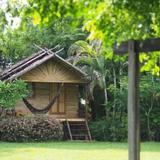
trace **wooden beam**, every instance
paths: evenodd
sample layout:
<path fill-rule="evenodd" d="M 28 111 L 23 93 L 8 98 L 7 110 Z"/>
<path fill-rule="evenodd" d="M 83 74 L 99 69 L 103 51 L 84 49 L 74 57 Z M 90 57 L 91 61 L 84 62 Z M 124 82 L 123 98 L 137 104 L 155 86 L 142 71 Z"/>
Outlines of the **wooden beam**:
<path fill-rule="evenodd" d="M 134 40 L 134 42 L 136 45 L 135 51 L 138 52 L 149 52 L 156 51 L 160 51 L 160 38 L 153 38 L 151 39 L 147 39 L 142 41 L 138 40 Z M 114 45 L 114 49 L 113 50 L 115 54 L 123 54 L 128 53 L 129 41 L 124 41 L 126 42 L 122 42 L 119 46 L 117 43 Z"/>
<path fill-rule="evenodd" d="M 66 122 L 69 134 L 70 138 L 70 140 L 74 140 L 73 139 L 70 127 L 68 120 L 66 118 Z"/>
<path fill-rule="evenodd" d="M 128 134 L 129 152 L 129 160 L 140 160 L 140 131 L 139 112 L 139 53 L 135 51 L 136 45 L 135 41 L 129 41 L 128 44 L 129 59 L 128 76 L 129 80 L 128 81 Z"/>
<path fill-rule="evenodd" d="M 92 139 L 90 131 L 88 124 L 88 121 L 86 119 L 85 123 L 86 127 L 89 140 L 93 140 Z"/>
<path fill-rule="evenodd" d="M 114 54 L 121 54 L 119 55 L 128 53 L 128 41 L 126 42 L 122 42 L 121 44 L 115 43 L 113 49 Z"/>

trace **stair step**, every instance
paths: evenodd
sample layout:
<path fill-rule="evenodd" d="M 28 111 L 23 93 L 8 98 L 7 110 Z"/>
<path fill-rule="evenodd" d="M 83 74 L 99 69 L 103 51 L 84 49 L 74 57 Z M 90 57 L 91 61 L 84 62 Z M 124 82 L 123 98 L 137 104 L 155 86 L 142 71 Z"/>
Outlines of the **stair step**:
<path fill-rule="evenodd" d="M 71 128 L 71 130 L 78 131 L 87 131 L 87 129 L 86 128 L 82 129 L 76 128 Z"/>
<path fill-rule="evenodd" d="M 85 125 L 81 126 L 83 125 L 69 125 L 73 128 L 86 128 L 86 126 Z"/>
<path fill-rule="evenodd" d="M 72 134 L 73 137 L 85 137 L 83 136 L 88 137 L 88 135 L 86 134 L 82 135 L 82 134 L 77 135 L 79 134 Z"/>
<path fill-rule="evenodd" d="M 85 126 L 85 124 L 74 124 L 70 123 L 71 126 Z"/>

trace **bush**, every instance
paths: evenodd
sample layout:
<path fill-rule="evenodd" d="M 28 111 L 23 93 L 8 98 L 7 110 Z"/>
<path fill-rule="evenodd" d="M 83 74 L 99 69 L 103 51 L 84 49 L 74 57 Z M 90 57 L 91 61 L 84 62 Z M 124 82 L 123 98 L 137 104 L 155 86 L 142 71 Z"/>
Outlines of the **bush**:
<path fill-rule="evenodd" d="M 112 120 L 108 118 L 106 121 L 106 119 L 102 119 L 90 122 L 90 127 L 92 138 L 98 141 L 126 141 L 127 139 L 127 120 L 125 119 L 120 123 L 118 120 L 114 125 Z"/>
<path fill-rule="evenodd" d="M 0 107 L 5 108 L 14 108 L 15 105 L 18 100 L 23 99 L 21 98 L 27 96 L 28 92 L 26 85 L 27 84 L 23 81 L 21 80 L 17 80 L 9 83 L 8 81 L 8 83 L 0 81 Z"/>
<path fill-rule="evenodd" d="M 63 129 L 61 124 L 56 120 L 48 116 L 38 115 L 40 116 L 35 116 L 15 117 L 8 117 L 1 119 L 0 124 L 0 139 L 1 141 L 18 142 L 42 141 L 55 140 L 61 140 L 63 137 Z"/>
<path fill-rule="evenodd" d="M 0 107 L 0 119 L 7 117 L 11 117 L 16 116 L 16 113 L 15 108 L 4 108 Z"/>

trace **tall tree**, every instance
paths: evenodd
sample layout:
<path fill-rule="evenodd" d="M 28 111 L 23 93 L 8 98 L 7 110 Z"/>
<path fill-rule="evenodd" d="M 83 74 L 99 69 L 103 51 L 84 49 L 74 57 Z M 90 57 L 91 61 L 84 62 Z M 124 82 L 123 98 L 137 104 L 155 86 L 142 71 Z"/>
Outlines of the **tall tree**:
<path fill-rule="evenodd" d="M 116 0 L 97 0 L 93 1 L 89 0 L 88 1 L 84 0 L 76 1 L 71 0 L 61 1 L 56 0 L 47 2 L 49 1 L 44 0 L 43 2 L 39 0 L 29 0 L 29 5 L 27 15 L 28 16 L 32 17 L 33 21 L 37 21 L 37 24 L 49 24 L 53 19 L 66 18 L 70 19 L 70 23 L 72 28 L 83 25 L 83 28 L 89 32 L 88 38 L 92 40 L 95 39 L 101 39 L 105 52 L 108 57 L 112 58 L 112 48 L 114 43 L 129 39 L 144 39 L 150 37 L 155 37 L 160 36 L 160 25 L 159 21 L 160 17 L 159 9 L 160 9 L 159 1 L 155 0 L 151 1 L 149 0 L 145 1 L 141 1 L 123 0 L 118 1 Z M 145 54 L 141 55 L 142 59 L 143 71 L 151 70 L 153 74 L 159 76 L 160 72 L 159 62 L 160 52 L 156 52 L 151 55 L 147 56 Z M 48 8 L 48 10 L 45 9 Z"/>

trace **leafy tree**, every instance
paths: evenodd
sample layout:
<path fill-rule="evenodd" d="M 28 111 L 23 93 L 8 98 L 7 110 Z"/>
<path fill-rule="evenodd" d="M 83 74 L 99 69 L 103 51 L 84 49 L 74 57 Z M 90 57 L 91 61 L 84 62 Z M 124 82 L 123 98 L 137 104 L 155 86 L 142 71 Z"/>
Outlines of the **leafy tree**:
<path fill-rule="evenodd" d="M 26 15 L 32 17 L 33 21 L 37 21 L 37 24 L 42 24 L 40 25 L 48 24 L 54 19 L 64 18 L 69 18 L 71 21 L 71 27 L 74 28 L 83 25 L 83 28 L 89 32 L 88 39 L 92 40 L 95 39 L 100 39 L 102 42 L 103 48 L 106 52 L 106 56 L 112 58 L 112 50 L 114 42 L 119 42 L 130 39 L 143 39 L 151 37 L 156 37 L 160 35 L 160 25 L 159 21 L 160 17 L 159 8 L 159 1 L 153 0 L 155 1 L 146 0 L 148 1 L 142 1 L 122 0 L 118 1 L 104 0 L 97 0 L 93 1 L 89 0 L 88 1 L 84 0 L 76 1 L 71 0 L 61 1 L 55 0 L 49 2 L 45 0 L 43 2 L 39 0 L 29 0 L 28 12 L 26 12 Z M 159 76 L 159 60 L 160 52 L 156 52 L 151 55 L 149 54 L 147 59 L 142 56 L 143 61 L 145 65 L 143 66 L 143 70 L 152 70 L 152 73 Z M 146 65 L 148 63 L 151 65 Z M 48 10 L 45 9 L 48 8 Z"/>
<path fill-rule="evenodd" d="M 59 48 L 63 48 L 65 49 L 61 52 L 61 56 L 66 57 L 66 53 L 68 49 L 69 46 L 77 40 L 81 39 L 85 39 L 86 35 L 86 34 L 81 32 L 79 29 L 71 30 L 69 26 L 65 20 L 62 21 L 56 21 L 51 25 L 49 27 L 45 27 L 41 28 L 37 26 L 33 26 L 32 24 L 28 24 L 28 26 L 26 26 L 26 30 L 22 31 L 21 29 L 11 30 L 7 30 L 9 31 L 1 36 L 0 41 L 1 39 L 0 48 L 1 52 L 6 58 L 10 59 L 14 63 L 19 60 L 26 57 L 39 50 L 40 49 L 35 46 L 35 44 L 43 48 L 43 47 L 52 48 L 56 46 L 58 44 Z"/>

